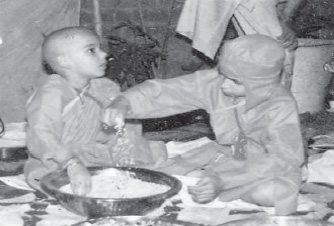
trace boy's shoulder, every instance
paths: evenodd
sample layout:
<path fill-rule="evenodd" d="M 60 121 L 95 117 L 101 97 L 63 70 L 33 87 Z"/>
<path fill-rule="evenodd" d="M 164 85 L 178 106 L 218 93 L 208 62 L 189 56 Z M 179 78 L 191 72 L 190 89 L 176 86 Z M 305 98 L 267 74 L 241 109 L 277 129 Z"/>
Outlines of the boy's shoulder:
<path fill-rule="evenodd" d="M 68 90 L 69 90 L 69 86 L 65 79 L 59 75 L 57 74 L 51 74 L 53 75 L 49 75 L 38 88 L 38 91 L 43 93 L 45 92 L 49 93 L 58 92 L 62 92 Z"/>
<path fill-rule="evenodd" d="M 35 100 L 42 101 L 49 101 L 50 99 L 54 100 L 56 98 L 61 98 L 64 96 L 70 95 L 72 93 L 70 90 L 69 86 L 65 80 L 60 75 L 56 74 L 52 74 L 45 78 L 43 82 L 38 86 L 36 90 L 30 98 L 29 97 L 28 103 L 29 103 Z"/>

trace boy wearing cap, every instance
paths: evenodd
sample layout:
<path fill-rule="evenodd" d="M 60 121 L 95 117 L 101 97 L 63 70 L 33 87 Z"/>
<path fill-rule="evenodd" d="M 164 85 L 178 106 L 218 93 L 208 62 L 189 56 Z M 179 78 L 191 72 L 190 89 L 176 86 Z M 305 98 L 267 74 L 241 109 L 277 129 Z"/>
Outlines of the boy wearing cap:
<path fill-rule="evenodd" d="M 210 115 L 210 122 L 221 150 L 212 150 L 198 151 L 176 159 L 169 160 L 160 170 L 174 174 L 193 175 L 202 177 L 195 186 L 189 187 L 189 192 L 195 201 L 202 203 L 209 202 L 218 196 L 223 201 L 230 201 L 236 199 L 241 199 L 256 204 L 275 207 L 277 215 L 289 215 L 297 210 L 297 201 L 301 180 L 301 169 L 304 159 L 304 152 L 296 102 L 292 95 L 280 82 L 280 73 L 282 69 L 285 56 L 284 49 L 278 42 L 268 36 L 258 35 L 246 35 L 224 43 L 219 59 L 217 68 L 201 71 L 188 75 L 166 80 L 156 80 L 148 81 L 129 90 L 122 96 L 129 102 L 129 106 L 121 111 L 108 112 L 111 125 L 115 116 L 123 115 L 127 117 L 147 118 L 152 117 L 161 117 L 198 109 L 205 109 Z"/>

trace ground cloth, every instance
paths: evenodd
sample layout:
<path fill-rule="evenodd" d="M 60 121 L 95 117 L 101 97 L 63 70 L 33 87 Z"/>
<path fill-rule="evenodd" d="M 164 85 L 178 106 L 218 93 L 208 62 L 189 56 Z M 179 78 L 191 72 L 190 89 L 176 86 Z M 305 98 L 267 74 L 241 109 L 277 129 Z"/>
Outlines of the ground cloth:
<path fill-rule="evenodd" d="M 0 187 L 0 214 L 1 220 L 0 225 L 11 226 L 44 226 L 48 225 L 57 226 L 70 225 L 87 219 L 85 217 L 76 215 L 63 208 L 56 200 L 46 198 L 44 195 L 31 191 L 26 185 L 22 174 L 11 177 L 0 177 L 1 182 Z M 256 216 L 269 215 L 273 214 L 273 208 L 265 208 L 238 200 L 226 203 L 216 200 L 210 204 L 200 205 L 193 202 L 187 193 L 187 186 L 196 182 L 197 178 L 185 177 L 176 176 L 183 182 L 183 187 L 179 194 L 172 198 L 179 208 L 176 213 L 178 220 L 189 222 L 215 225 L 223 223 L 228 221 Z M 334 186 L 307 182 L 303 184 L 301 194 L 299 198 L 298 213 L 308 218 L 315 219 L 325 219 L 334 222 L 334 210 L 331 208 L 334 201 Z M 192 149 L 212 142 L 207 138 L 201 138 L 197 140 L 186 142 L 169 142 L 167 146 L 172 156 L 180 154 Z"/>

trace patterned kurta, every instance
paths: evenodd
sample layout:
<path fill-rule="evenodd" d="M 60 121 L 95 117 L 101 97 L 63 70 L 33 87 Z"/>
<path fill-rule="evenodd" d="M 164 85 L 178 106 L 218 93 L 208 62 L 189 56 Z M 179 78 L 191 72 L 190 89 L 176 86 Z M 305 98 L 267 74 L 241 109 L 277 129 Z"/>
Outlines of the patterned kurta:
<path fill-rule="evenodd" d="M 46 81 L 29 100 L 27 106 L 27 119 L 28 123 L 27 134 L 27 144 L 30 155 L 24 169 L 27 182 L 34 188 L 39 189 L 39 181 L 46 173 L 57 170 L 62 170 L 68 160 L 74 157 L 79 159 L 87 166 L 113 166 L 115 163 L 113 156 L 116 139 L 115 133 L 108 134 L 102 131 L 101 123 L 102 119 L 103 109 L 108 106 L 113 98 L 120 94 L 120 90 L 117 84 L 106 78 L 95 79 L 91 80 L 89 85 L 81 91 L 78 91 L 69 85 L 66 80 L 57 74 L 53 74 L 48 77 Z M 126 133 L 123 135 L 130 139 L 130 143 L 126 147 L 130 152 L 136 163 L 150 163 L 153 161 L 149 144 L 141 135 L 141 126 L 137 124 L 126 124 Z"/>

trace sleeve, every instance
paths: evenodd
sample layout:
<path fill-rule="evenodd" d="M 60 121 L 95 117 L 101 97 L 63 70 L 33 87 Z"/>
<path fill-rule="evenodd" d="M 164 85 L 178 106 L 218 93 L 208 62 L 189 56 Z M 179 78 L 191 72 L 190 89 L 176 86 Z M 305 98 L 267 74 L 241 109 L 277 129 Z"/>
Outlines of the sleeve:
<path fill-rule="evenodd" d="M 27 119 L 28 123 L 27 134 L 27 146 L 32 157 L 40 160 L 45 167 L 50 170 L 54 170 L 61 169 L 69 159 L 73 158 L 72 145 L 65 145 L 61 143 L 62 131 L 62 93 L 60 89 L 57 89 L 53 86 L 45 86 L 38 91 L 27 106 Z"/>
<path fill-rule="evenodd" d="M 264 144 L 266 152 L 265 154 L 255 154 L 249 155 L 243 167 L 237 169 L 234 172 L 220 173 L 219 176 L 222 180 L 226 189 L 244 185 L 248 183 L 267 178 L 280 178 L 296 185 L 300 184 L 300 168 L 304 161 L 304 154 L 303 145 L 299 122 L 297 110 L 294 105 L 293 105 L 288 102 L 276 102 L 272 108 L 268 109 L 269 114 L 265 120 L 269 122 L 265 129 L 268 136 Z"/>
<path fill-rule="evenodd" d="M 214 70 L 206 70 L 170 79 L 160 80 L 162 79 L 149 80 L 124 92 L 123 95 L 129 100 L 132 112 L 130 117 L 139 118 L 151 118 L 168 116 L 198 109 L 207 109 L 210 104 L 216 96 L 211 94 L 217 90 L 218 80 L 220 79 L 216 69 Z"/>

